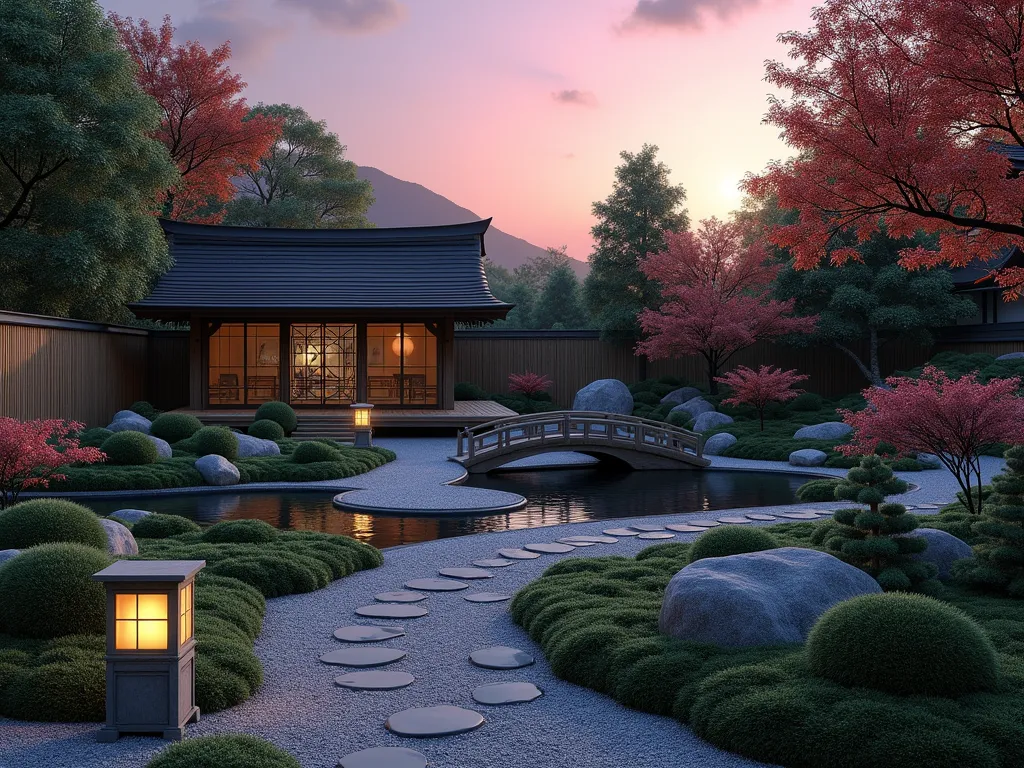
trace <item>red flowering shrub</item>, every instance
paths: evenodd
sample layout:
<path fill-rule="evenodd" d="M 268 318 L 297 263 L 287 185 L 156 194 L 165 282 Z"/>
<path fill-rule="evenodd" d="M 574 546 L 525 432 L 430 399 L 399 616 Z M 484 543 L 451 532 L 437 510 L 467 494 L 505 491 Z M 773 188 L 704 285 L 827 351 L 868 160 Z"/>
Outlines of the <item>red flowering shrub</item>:
<path fill-rule="evenodd" d="M 741 365 L 735 370 L 715 379 L 731 388 L 733 394 L 721 402 L 726 404 L 751 405 L 757 410 L 760 420 L 760 427 L 763 432 L 764 412 L 767 405 L 772 402 L 783 402 L 796 398 L 803 390 L 792 388 L 794 384 L 807 379 L 807 375 L 798 374 L 795 370 L 787 370 L 761 365 L 757 371 Z"/>
<path fill-rule="evenodd" d="M 50 479 L 65 479 L 55 470 L 73 463 L 93 463 L 105 459 L 105 455 L 96 447 L 80 447 L 78 439 L 68 436 L 81 430 L 85 426 L 77 422 L 65 422 L 59 419 L 23 421 L 8 417 L 0 417 L 0 509 L 4 509 L 8 503 L 15 503 L 23 490 L 30 488 L 48 488 Z"/>
<path fill-rule="evenodd" d="M 545 375 L 536 374 L 531 372 L 526 372 L 522 374 L 511 374 L 509 377 L 509 392 L 516 393 L 531 397 L 546 391 L 552 386 L 553 382 Z"/>

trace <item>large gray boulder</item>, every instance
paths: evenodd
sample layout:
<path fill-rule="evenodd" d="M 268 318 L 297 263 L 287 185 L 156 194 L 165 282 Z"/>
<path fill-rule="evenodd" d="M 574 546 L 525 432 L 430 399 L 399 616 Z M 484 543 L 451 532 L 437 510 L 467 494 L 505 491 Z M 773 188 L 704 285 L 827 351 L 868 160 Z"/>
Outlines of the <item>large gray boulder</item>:
<path fill-rule="evenodd" d="M 668 403 L 681 404 L 701 395 L 701 391 L 695 387 L 682 387 L 671 392 L 662 398 L 660 402 L 663 404 Z"/>
<path fill-rule="evenodd" d="M 160 438 L 147 434 L 146 436 L 150 442 L 152 442 L 157 449 L 158 456 L 162 459 L 167 459 L 172 458 L 172 448 L 168 442 Z"/>
<path fill-rule="evenodd" d="M 226 486 L 238 484 L 240 480 L 240 474 L 238 468 L 227 459 L 214 453 L 200 458 L 195 462 L 195 466 L 207 484 L 215 486 Z"/>
<path fill-rule="evenodd" d="M 722 432 L 711 436 L 704 442 L 703 453 L 705 455 L 712 456 L 721 455 L 728 447 L 737 442 L 737 438 L 733 435 L 726 432 Z"/>
<path fill-rule="evenodd" d="M 20 554 L 22 550 L 18 549 L 5 549 L 0 551 L 0 565 L 13 558 Z"/>
<path fill-rule="evenodd" d="M 701 414 L 714 411 L 714 406 L 701 397 L 694 397 L 684 403 L 676 406 L 671 409 L 670 413 L 684 413 L 688 414 L 690 418 L 696 419 Z"/>
<path fill-rule="evenodd" d="M 280 446 L 272 440 L 258 438 L 244 434 L 236 433 L 236 437 L 239 445 L 238 454 L 239 458 L 261 457 L 277 455 L 281 454 Z"/>
<path fill-rule="evenodd" d="M 788 458 L 789 464 L 794 466 L 809 467 L 816 467 L 824 465 L 827 460 L 827 454 L 819 450 L 813 449 L 801 449 L 791 453 Z"/>
<path fill-rule="evenodd" d="M 1011 360 L 1024 359 L 1024 352 L 1011 352 L 996 357 L 995 360 Z"/>
<path fill-rule="evenodd" d="M 871 576 L 829 554 L 802 548 L 781 548 L 772 550 L 699 560 L 676 573 L 665 590 L 658 627 L 662 633 L 679 639 L 728 647 L 768 646 L 803 642 L 819 617 L 837 603 L 860 595 L 882 592 L 880 586 Z"/>
<path fill-rule="evenodd" d="M 628 415 L 632 414 L 633 408 L 633 398 L 627 387 L 623 382 L 616 379 L 603 379 L 592 382 L 577 392 L 573 404 L 572 409 L 576 411 L 592 411 Z"/>
<path fill-rule="evenodd" d="M 142 415 L 130 410 L 120 410 L 114 414 L 111 421 L 117 421 L 127 419 L 143 419 L 149 421 Z"/>
<path fill-rule="evenodd" d="M 112 432 L 131 431 L 137 431 L 148 435 L 150 431 L 151 423 L 148 419 L 132 412 L 121 411 L 119 414 L 132 414 L 121 418 L 115 418 L 106 428 Z"/>
<path fill-rule="evenodd" d="M 137 543 L 129 529 L 119 522 L 109 519 L 101 519 L 100 522 L 106 533 L 108 542 L 108 552 L 115 556 L 128 556 L 137 555 L 139 551 Z"/>
<path fill-rule="evenodd" d="M 854 430 L 851 426 L 843 422 L 824 422 L 824 423 L 803 427 L 797 430 L 794 434 L 794 439 L 842 439 L 849 435 Z"/>
<path fill-rule="evenodd" d="M 941 461 L 937 455 L 930 453 L 918 453 L 915 458 L 919 463 L 928 468 L 940 468 L 943 466 Z"/>
<path fill-rule="evenodd" d="M 912 555 L 912 559 L 932 563 L 937 566 L 939 579 L 946 579 L 950 577 L 952 572 L 952 565 L 955 560 L 974 557 L 972 547 L 962 540 L 944 531 L 930 528 L 918 528 L 906 535 L 927 539 L 928 548 L 922 552 Z"/>
<path fill-rule="evenodd" d="M 708 411 L 698 415 L 694 421 L 693 430 L 699 432 L 733 423 L 733 418 L 725 414 L 712 411 Z"/>
<path fill-rule="evenodd" d="M 109 516 L 117 519 L 122 522 L 132 524 L 136 523 L 144 517 L 148 516 L 153 513 L 145 510 L 126 508 L 114 512 Z"/>

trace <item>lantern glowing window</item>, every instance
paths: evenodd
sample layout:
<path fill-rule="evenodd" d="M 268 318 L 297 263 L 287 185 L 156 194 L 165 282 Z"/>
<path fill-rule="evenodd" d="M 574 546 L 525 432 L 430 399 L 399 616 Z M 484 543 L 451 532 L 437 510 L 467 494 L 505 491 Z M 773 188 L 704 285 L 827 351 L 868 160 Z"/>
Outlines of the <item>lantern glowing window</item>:
<path fill-rule="evenodd" d="M 193 613 L 193 583 L 189 583 L 180 590 L 179 640 L 179 645 L 183 645 L 187 641 L 192 638 L 194 632 Z"/>
<path fill-rule="evenodd" d="M 371 425 L 371 411 L 373 407 L 371 404 L 358 403 L 352 405 L 354 416 L 354 427 L 358 429 L 368 429 Z"/>
<path fill-rule="evenodd" d="M 120 650 L 166 650 L 168 646 L 168 596 L 164 594 L 115 594 L 115 649 Z"/>
<path fill-rule="evenodd" d="M 408 334 L 398 333 L 393 341 L 391 346 L 394 354 L 399 357 L 408 357 L 414 352 L 415 346 L 412 339 Z"/>

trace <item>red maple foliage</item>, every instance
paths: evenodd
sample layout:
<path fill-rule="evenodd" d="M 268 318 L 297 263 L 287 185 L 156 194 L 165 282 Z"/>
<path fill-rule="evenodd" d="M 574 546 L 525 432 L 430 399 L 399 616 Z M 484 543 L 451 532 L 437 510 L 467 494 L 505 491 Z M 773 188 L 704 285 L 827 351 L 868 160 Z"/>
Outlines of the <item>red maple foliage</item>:
<path fill-rule="evenodd" d="M 522 374 L 510 374 L 509 379 L 509 391 L 513 393 L 519 393 L 531 397 L 546 391 L 551 387 L 553 383 L 547 375 L 536 374 L 531 372 L 526 372 Z"/>
<path fill-rule="evenodd" d="M 844 421 L 855 429 L 851 441 L 836 448 L 847 455 L 872 454 L 880 442 L 890 443 L 901 453 L 932 453 L 954 474 L 966 500 L 969 511 L 980 514 L 982 510 L 980 456 L 982 450 L 997 443 L 1024 443 L 1024 400 L 1016 395 L 1021 383 L 1018 378 L 994 379 L 982 385 L 972 373 L 954 380 L 937 367 L 927 366 L 918 379 L 907 377 L 890 377 L 885 381 L 891 389 L 870 388 L 863 391 L 868 407 L 858 412 L 840 411 Z"/>
<path fill-rule="evenodd" d="M 56 419 L 22 422 L 10 417 L 0 417 L 0 509 L 4 509 L 8 503 L 15 503 L 23 490 L 34 487 L 47 488 L 51 479 L 65 479 L 55 471 L 63 466 L 75 463 L 92 463 L 104 460 L 106 456 L 97 448 L 79 446 L 79 440 L 69 436 L 84 428 L 84 424 Z"/>
<path fill-rule="evenodd" d="M 663 305 L 657 310 L 644 309 L 638 318 L 647 338 L 638 344 L 637 351 L 652 360 L 699 354 L 706 360 L 710 392 L 717 393 L 717 372 L 734 353 L 759 341 L 813 331 L 817 317 L 792 317 L 794 302 L 769 299 L 769 287 L 777 269 L 760 243 L 745 244 L 745 228 L 737 222 L 724 222 L 712 218 L 702 221 L 697 232 L 666 233 L 667 249 L 644 258 L 640 266 L 644 274 L 662 286 Z"/>
<path fill-rule="evenodd" d="M 807 375 L 798 374 L 795 370 L 788 370 L 762 365 L 756 371 L 745 366 L 740 366 L 715 380 L 731 388 L 733 394 L 721 402 L 726 404 L 751 405 L 757 410 L 760 420 L 760 430 L 764 429 L 764 411 L 768 404 L 774 402 L 783 402 L 796 398 L 803 390 L 791 388 L 797 383 L 808 379 Z"/>
<path fill-rule="evenodd" d="M 853 232 L 862 243 L 878 230 L 881 220 L 892 237 L 912 236 L 919 229 L 937 236 L 939 249 L 910 248 L 901 253 L 904 266 L 911 268 L 947 263 L 959 267 L 974 259 L 990 260 L 998 247 L 1024 244 L 1024 179 L 1013 176 L 1004 148 L 1024 145 L 1024 0 L 828 0 L 813 12 L 814 27 L 806 33 L 789 32 L 779 36 L 798 64 L 767 63 L 767 80 L 792 94 L 788 100 L 773 100 L 766 119 L 800 155 L 793 162 L 771 164 L 764 174 L 746 179 L 746 190 L 760 200 L 775 196 L 782 207 L 799 210 L 799 222 L 778 228 L 771 236 L 775 244 L 789 248 L 800 267 L 812 267 L 820 261 L 831 238 L 840 231 Z M 1024 284 L 1024 269 L 1013 268 L 996 275 L 1013 299 Z M 838 248 L 832 257 L 836 264 L 858 256 L 854 248 Z"/>
<path fill-rule="evenodd" d="M 227 66 L 231 51 L 228 41 L 209 52 L 194 40 L 177 46 L 173 42 L 174 27 L 167 15 L 158 31 L 144 19 L 137 21 L 111 13 L 110 18 L 120 35 L 123 44 L 138 66 L 137 80 L 140 87 L 158 102 L 162 115 L 161 125 L 156 137 L 165 144 L 180 173 L 180 182 L 164 195 L 165 216 L 217 224 L 224 216 L 223 204 L 231 200 L 235 192 L 231 179 L 258 164 L 260 157 L 268 152 L 281 134 L 281 122 L 265 115 L 255 115 L 248 119 L 249 107 L 240 94 L 247 84 Z"/>

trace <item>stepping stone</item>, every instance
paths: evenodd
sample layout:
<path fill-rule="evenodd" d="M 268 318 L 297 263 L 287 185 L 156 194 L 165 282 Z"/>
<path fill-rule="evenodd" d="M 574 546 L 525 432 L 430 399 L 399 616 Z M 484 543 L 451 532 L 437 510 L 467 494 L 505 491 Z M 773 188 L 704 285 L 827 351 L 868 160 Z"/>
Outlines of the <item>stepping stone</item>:
<path fill-rule="evenodd" d="M 441 576 L 459 579 L 473 580 L 480 579 L 489 579 L 494 577 L 494 574 L 482 568 L 448 568 L 438 571 Z"/>
<path fill-rule="evenodd" d="M 361 625 L 352 625 L 336 629 L 333 635 L 337 640 L 344 642 L 359 643 L 383 641 L 406 635 L 404 628 L 400 627 Z"/>
<path fill-rule="evenodd" d="M 683 524 L 670 524 L 665 527 L 672 531 L 684 533 L 700 533 L 706 531 L 707 529 L 703 527 Z"/>
<path fill-rule="evenodd" d="M 819 510 L 809 510 L 820 516 L 829 516 L 834 514 L 835 510 L 829 510 L 821 509 Z"/>
<path fill-rule="evenodd" d="M 353 672 L 335 678 L 335 684 L 341 687 L 357 690 L 391 690 L 403 688 L 412 684 L 415 680 L 414 676 L 406 672 L 398 671 L 372 670 L 374 671 Z"/>
<path fill-rule="evenodd" d="M 918 509 L 924 509 L 931 510 L 940 509 L 939 505 L 931 503 L 924 503 L 916 505 Z"/>
<path fill-rule="evenodd" d="M 567 543 L 572 543 L 578 541 L 606 544 L 610 544 L 617 543 L 618 539 L 612 536 L 597 535 L 593 536 L 575 536 L 559 539 L 560 542 Z"/>
<path fill-rule="evenodd" d="M 750 513 L 745 516 L 751 520 L 758 521 L 772 521 L 777 519 L 776 516 L 764 514 Z"/>
<path fill-rule="evenodd" d="M 441 737 L 469 732 L 479 728 L 485 721 L 482 715 L 475 711 L 448 705 L 407 709 L 392 715 L 387 719 L 385 726 L 396 735 L 417 738 Z"/>
<path fill-rule="evenodd" d="M 492 559 L 485 559 L 473 561 L 473 565 L 484 568 L 497 568 L 510 566 L 514 564 L 513 560 L 502 558 L 496 558 Z"/>
<path fill-rule="evenodd" d="M 425 591 L 436 591 L 440 592 L 451 591 L 456 591 L 468 588 L 469 584 L 462 582 L 449 579 L 427 578 L 410 580 L 404 586 L 409 589 Z"/>
<path fill-rule="evenodd" d="M 804 512 L 785 512 L 779 514 L 779 517 L 802 520 L 815 520 L 820 519 L 817 514 Z"/>
<path fill-rule="evenodd" d="M 344 756 L 338 764 L 338 768 L 426 768 L 428 759 L 421 753 L 407 748 L 379 747 L 364 750 Z"/>
<path fill-rule="evenodd" d="M 698 520 L 692 520 L 686 522 L 690 525 L 706 528 L 716 527 L 722 524 L 717 521 L 713 520 L 700 519 Z"/>
<path fill-rule="evenodd" d="M 486 705 L 503 705 L 530 702 L 542 696 L 543 692 L 532 683 L 513 682 L 482 684 L 473 690 L 472 697 L 476 702 Z"/>
<path fill-rule="evenodd" d="M 732 516 L 717 518 L 720 523 L 739 525 L 740 524 L 750 524 L 752 521 L 746 517 Z"/>
<path fill-rule="evenodd" d="M 409 619 L 422 617 L 428 615 L 428 609 L 413 605 L 384 603 L 358 607 L 355 612 L 359 616 L 370 618 L 385 619 Z"/>
<path fill-rule="evenodd" d="M 354 647 L 337 649 L 324 654 L 319 657 L 321 662 L 331 665 L 358 667 L 370 667 L 381 666 L 399 661 L 408 654 L 405 650 L 382 647 Z"/>
<path fill-rule="evenodd" d="M 654 525 L 639 524 L 635 525 L 631 525 L 630 527 L 635 530 L 643 532 L 656 532 L 665 530 L 665 526 L 661 525 Z"/>
<path fill-rule="evenodd" d="M 558 542 L 570 545 L 574 547 L 586 547 L 595 546 L 597 542 L 566 538 L 564 539 L 557 539 Z"/>
<path fill-rule="evenodd" d="M 640 533 L 634 530 L 630 530 L 625 528 L 615 528 L 604 530 L 603 533 L 612 536 L 619 537 L 636 536 Z"/>
<path fill-rule="evenodd" d="M 913 510 L 917 508 L 915 505 L 907 504 L 906 504 L 902 506 L 904 506 L 906 510 Z"/>
<path fill-rule="evenodd" d="M 413 591 L 396 591 L 394 592 L 388 592 L 375 595 L 375 600 L 386 603 L 414 603 L 427 599 L 427 595 Z"/>
<path fill-rule="evenodd" d="M 469 659 L 476 666 L 489 669 L 516 669 L 534 664 L 534 658 L 529 654 L 519 649 L 505 646 L 495 646 L 478 650 L 471 653 Z"/>
<path fill-rule="evenodd" d="M 573 551 L 575 547 L 566 544 L 554 543 L 533 543 L 524 545 L 524 549 L 534 552 L 545 554 L 565 554 Z"/>
<path fill-rule="evenodd" d="M 464 596 L 465 600 L 476 603 L 485 603 L 500 602 L 510 600 L 512 596 L 507 594 L 491 592 L 482 592 L 469 594 Z"/>
<path fill-rule="evenodd" d="M 535 559 L 540 557 L 539 553 L 530 552 L 523 549 L 499 549 L 498 554 L 503 558 L 508 558 L 514 560 L 522 560 Z"/>
<path fill-rule="evenodd" d="M 674 533 L 663 531 L 658 532 L 650 532 L 642 533 L 636 538 L 645 540 L 660 539 L 669 539 L 674 538 Z"/>

